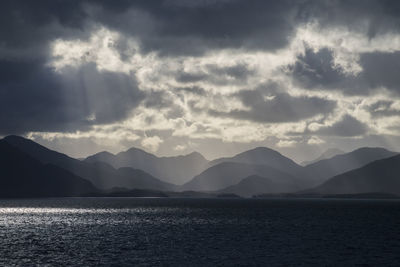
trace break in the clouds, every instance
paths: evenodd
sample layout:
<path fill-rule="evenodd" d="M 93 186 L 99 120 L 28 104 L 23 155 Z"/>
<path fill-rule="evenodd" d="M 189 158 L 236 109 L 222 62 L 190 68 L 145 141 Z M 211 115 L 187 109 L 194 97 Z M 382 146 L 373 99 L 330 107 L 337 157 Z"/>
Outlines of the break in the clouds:
<path fill-rule="evenodd" d="M 186 153 L 197 150 L 211 157 L 261 145 L 273 147 L 295 157 L 304 153 L 311 154 L 325 147 L 338 146 L 345 149 L 353 144 L 374 146 L 382 143 L 382 139 L 395 140 L 399 136 L 400 118 L 400 4 L 396 1 L 307 1 L 224 0 L 92 1 L 22 1 L 2 1 L 0 5 L 0 135 L 25 134 L 54 147 L 75 155 L 82 155 L 104 149 L 115 151 L 131 146 L 137 146 L 161 154 Z M 394 150 L 400 145 L 391 141 L 384 144 Z"/>

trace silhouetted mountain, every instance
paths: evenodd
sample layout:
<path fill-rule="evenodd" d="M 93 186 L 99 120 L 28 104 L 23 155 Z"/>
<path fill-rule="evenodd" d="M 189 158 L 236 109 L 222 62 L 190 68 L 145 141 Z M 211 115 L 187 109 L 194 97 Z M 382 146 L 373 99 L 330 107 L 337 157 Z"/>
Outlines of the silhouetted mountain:
<path fill-rule="evenodd" d="M 192 179 L 192 180 L 182 186 L 183 190 L 211 191 L 217 191 L 238 183 L 246 177 L 253 175 L 267 176 L 274 180 L 288 181 L 296 182 L 295 178 L 289 174 L 283 172 L 268 166 L 262 165 L 256 165 L 233 162 L 224 162 L 211 167 Z"/>
<path fill-rule="evenodd" d="M 317 158 L 313 160 L 308 161 L 304 161 L 300 164 L 303 166 L 306 166 L 314 163 L 325 159 L 329 159 L 337 155 L 345 154 L 345 152 L 339 149 L 333 148 L 329 148 L 331 149 L 328 149 Z"/>
<path fill-rule="evenodd" d="M 115 187 L 122 187 L 140 189 L 169 190 L 175 189 L 174 185 L 163 182 L 152 176 L 140 170 L 130 169 L 132 170 L 117 170 L 107 163 L 101 162 L 90 163 L 81 161 L 71 158 L 64 154 L 51 150 L 32 141 L 18 136 L 9 136 L 2 139 L 6 142 L 19 149 L 34 158 L 45 164 L 50 163 L 64 169 L 69 171 L 74 174 L 90 181 L 97 187 L 101 189 L 107 189 Z"/>
<path fill-rule="evenodd" d="M 337 175 L 351 170 L 359 168 L 373 161 L 381 159 L 390 157 L 396 155 L 397 153 L 389 151 L 383 148 L 369 148 L 361 148 L 345 154 L 335 156 L 329 159 L 322 160 L 312 164 L 305 166 L 303 170 L 303 176 L 307 176 L 312 182 L 313 187 L 314 186 L 325 181 L 330 178 Z"/>
<path fill-rule="evenodd" d="M 255 195 L 266 193 L 270 194 L 294 192 L 301 188 L 296 182 L 292 180 L 280 179 L 272 179 L 264 177 L 257 175 L 252 175 L 245 178 L 235 185 L 233 185 L 219 191 L 221 193 L 230 193 L 245 197 L 249 197 Z"/>
<path fill-rule="evenodd" d="M 0 197 L 50 197 L 77 196 L 97 191 L 97 189 L 88 181 L 52 164 L 44 164 L 3 140 L 0 140 Z"/>
<path fill-rule="evenodd" d="M 102 152 L 88 157 L 85 161 L 88 162 L 105 162 L 116 168 L 125 167 L 130 167 L 143 170 L 152 175 L 166 182 L 177 184 L 182 184 L 201 172 L 206 168 L 208 162 L 200 153 L 194 152 L 188 155 L 172 157 L 158 157 L 154 155 L 137 148 L 132 148 L 124 152 L 121 152 L 115 155 L 108 152 Z"/>
<path fill-rule="evenodd" d="M 210 162 L 208 166 L 214 166 L 220 163 L 225 162 L 233 162 L 250 164 L 259 165 L 267 165 L 278 170 L 284 171 L 284 172 L 297 175 L 302 168 L 302 166 L 298 165 L 292 160 L 282 155 L 278 152 L 274 150 L 264 147 L 260 147 L 240 153 L 232 157 L 222 158 L 217 159 Z"/>
<path fill-rule="evenodd" d="M 305 193 L 324 194 L 356 194 L 376 192 L 400 195 L 400 155 L 396 155 L 396 156 L 372 162 L 361 168 L 354 170 L 335 176 L 316 188 L 304 191 Z"/>

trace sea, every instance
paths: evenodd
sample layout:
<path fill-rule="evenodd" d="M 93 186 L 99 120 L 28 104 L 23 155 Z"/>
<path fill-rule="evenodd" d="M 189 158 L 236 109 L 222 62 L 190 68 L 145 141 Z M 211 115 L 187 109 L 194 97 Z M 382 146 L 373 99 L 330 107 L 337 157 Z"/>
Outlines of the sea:
<path fill-rule="evenodd" d="M 312 199 L 215 199 L 153 198 L 56 198 L 52 199 L 0 199 L 0 266 L 400 266 L 400 200 Z"/>

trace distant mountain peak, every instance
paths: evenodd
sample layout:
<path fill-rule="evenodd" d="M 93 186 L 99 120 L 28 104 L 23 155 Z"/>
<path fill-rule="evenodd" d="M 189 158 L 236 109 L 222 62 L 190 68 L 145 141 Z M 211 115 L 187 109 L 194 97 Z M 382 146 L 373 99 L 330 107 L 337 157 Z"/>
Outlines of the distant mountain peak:
<path fill-rule="evenodd" d="M 200 158 L 205 160 L 205 157 L 200 153 L 196 151 L 194 151 L 184 156 L 194 158 Z"/>
<path fill-rule="evenodd" d="M 152 154 L 140 148 L 134 147 L 132 147 L 123 152 L 140 152 L 149 154 Z"/>
<path fill-rule="evenodd" d="M 102 161 L 111 164 L 114 168 L 131 167 L 135 169 L 140 169 L 166 182 L 178 184 L 182 184 L 186 182 L 194 176 L 204 170 L 208 162 L 199 152 L 193 152 L 187 155 L 160 157 L 147 152 L 139 148 L 134 147 L 114 155 L 109 153 L 97 154 L 87 157 L 84 161 L 91 162 Z"/>
<path fill-rule="evenodd" d="M 270 148 L 264 147 L 258 147 L 242 152 L 232 157 L 228 157 L 216 159 L 210 162 L 209 166 L 213 166 L 220 163 L 225 162 L 236 162 L 252 164 L 261 165 L 265 165 L 281 170 L 285 170 L 285 172 L 293 174 L 297 173 L 302 167 L 297 164 L 291 159 L 286 157 L 277 151 Z"/>
<path fill-rule="evenodd" d="M 266 147 L 255 147 L 255 148 L 245 151 L 241 153 L 238 154 L 251 153 L 271 153 L 280 154 L 279 152 L 270 148 Z"/>
<path fill-rule="evenodd" d="M 106 151 L 103 151 L 99 152 L 93 155 L 102 156 L 114 156 L 114 154 L 110 152 Z"/>
<path fill-rule="evenodd" d="M 140 155 L 148 157 L 153 157 L 158 158 L 157 156 L 142 149 L 135 147 L 131 147 L 125 151 L 119 152 L 121 153 L 116 154 L 116 156 L 121 155 Z"/>

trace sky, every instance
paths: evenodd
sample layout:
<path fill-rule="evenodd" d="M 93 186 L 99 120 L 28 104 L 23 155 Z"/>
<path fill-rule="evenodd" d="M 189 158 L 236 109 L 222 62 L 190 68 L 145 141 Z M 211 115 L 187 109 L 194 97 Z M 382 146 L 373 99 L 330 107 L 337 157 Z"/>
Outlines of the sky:
<path fill-rule="evenodd" d="M 82 157 L 105 150 L 115 153 L 135 146 L 160 156 L 178 155 L 198 151 L 209 159 L 234 154 L 260 145 L 275 149 L 299 162 L 315 157 L 329 147 L 349 151 L 364 146 L 379 146 L 400 152 L 400 1 L 339 0 L 297 1 L 234 0 L 84 1 L 69 0 L 7 1 L 0 2 L 0 136 L 15 134 L 25 136 L 51 148 L 75 157 Z"/>

